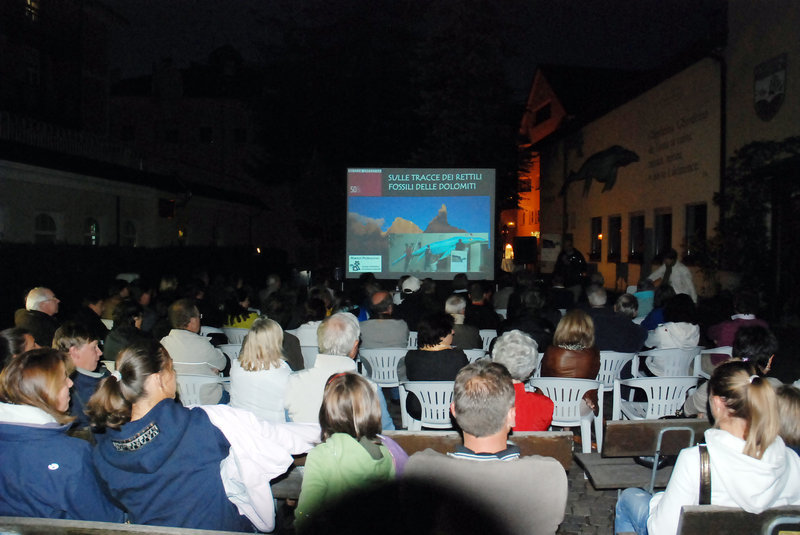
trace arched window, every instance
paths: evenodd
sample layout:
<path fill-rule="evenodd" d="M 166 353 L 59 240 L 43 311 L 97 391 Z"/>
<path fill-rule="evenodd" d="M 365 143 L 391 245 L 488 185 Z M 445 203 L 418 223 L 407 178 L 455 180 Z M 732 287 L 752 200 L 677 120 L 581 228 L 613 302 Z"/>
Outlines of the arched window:
<path fill-rule="evenodd" d="M 37 215 L 35 219 L 35 231 L 34 242 L 38 244 L 50 244 L 55 243 L 57 230 L 55 220 L 50 215 L 42 213 Z"/>
<path fill-rule="evenodd" d="M 90 217 L 85 220 L 84 229 L 84 244 L 87 245 L 95 246 L 99 245 L 99 225 L 96 219 Z"/>
<path fill-rule="evenodd" d="M 136 247 L 136 229 L 135 224 L 129 220 L 124 223 L 122 233 L 122 245 L 129 247 Z"/>

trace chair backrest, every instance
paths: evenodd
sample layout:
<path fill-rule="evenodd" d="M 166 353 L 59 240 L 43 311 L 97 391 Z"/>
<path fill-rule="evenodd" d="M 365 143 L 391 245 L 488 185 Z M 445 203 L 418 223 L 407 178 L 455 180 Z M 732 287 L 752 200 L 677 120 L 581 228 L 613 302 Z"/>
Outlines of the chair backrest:
<path fill-rule="evenodd" d="M 450 407 L 453 397 L 454 381 L 413 381 L 402 383 L 405 390 L 414 394 L 419 399 L 422 410 L 420 421 L 422 426 L 437 428 L 450 428 L 452 425 L 450 417 Z"/>
<path fill-rule="evenodd" d="M 360 358 L 368 364 L 369 372 L 368 378 L 377 384 L 382 387 L 395 387 L 399 385 L 398 381 L 397 370 L 398 361 L 405 356 L 408 351 L 408 348 L 381 348 L 377 349 L 359 349 Z"/>
<path fill-rule="evenodd" d="M 581 420 L 581 404 L 584 394 L 588 391 L 602 388 L 602 383 L 596 380 L 586 379 L 543 377 L 530 379 L 528 384 L 539 389 L 554 402 L 553 425 L 578 425 Z M 599 399 L 600 404 L 603 401 Z"/>
<path fill-rule="evenodd" d="M 106 328 L 110 330 L 113 329 L 114 324 L 114 320 L 110 319 L 101 318 L 101 322 L 105 325 Z"/>
<path fill-rule="evenodd" d="M 497 337 L 497 331 L 494 329 L 482 329 L 478 331 L 482 340 L 483 346 L 483 351 L 488 351 L 492 341 Z"/>
<path fill-rule="evenodd" d="M 408 349 L 417 349 L 417 344 L 418 332 L 416 331 L 410 331 L 409 333 L 408 344 Z"/>
<path fill-rule="evenodd" d="M 467 357 L 470 363 L 474 362 L 486 356 L 486 351 L 483 349 L 466 349 L 463 350 Z"/>
<path fill-rule="evenodd" d="M 177 374 L 176 378 L 177 386 L 177 391 L 180 397 L 181 403 L 185 406 L 201 404 L 201 387 L 205 385 L 221 383 L 222 379 L 220 377 L 204 375 L 181 374 Z"/>
<path fill-rule="evenodd" d="M 638 353 L 641 356 L 656 357 L 663 368 L 662 377 L 668 377 L 685 376 L 689 373 L 693 373 L 693 368 L 690 372 L 690 365 L 695 358 L 703 348 L 697 347 L 687 349 L 676 348 L 666 349 L 655 349 Z"/>
<path fill-rule="evenodd" d="M 613 390 L 613 380 L 619 377 L 619 372 L 626 363 L 633 360 L 635 353 L 622 353 L 611 351 L 600 351 L 600 369 L 598 373 L 597 380 L 603 383 L 604 390 L 609 391 Z"/>
<path fill-rule="evenodd" d="M 249 330 L 244 328 L 223 327 L 223 331 L 228 339 L 228 344 L 242 344 L 246 335 L 248 334 Z"/>
<path fill-rule="evenodd" d="M 242 348 L 242 343 L 230 343 L 228 344 L 222 344 L 216 347 L 219 349 L 227 356 L 231 359 L 238 359 L 240 353 Z"/>
<path fill-rule="evenodd" d="M 507 309 L 495 309 L 495 313 L 496 313 L 504 320 L 506 319 L 507 315 Z"/>
<path fill-rule="evenodd" d="M 646 419 L 654 419 L 675 414 L 678 409 L 682 407 L 690 390 L 697 386 L 698 377 L 689 376 L 674 376 L 672 377 L 652 377 L 617 380 L 619 385 L 643 389 L 647 397 Z M 616 405 L 618 395 L 615 384 L 614 400 Z M 615 406 L 615 414 L 617 410 Z"/>
<path fill-rule="evenodd" d="M 703 370 L 702 363 L 702 355 L 713 354 L 721 355 L 721 353 L 730 357 L 732 354 L 732 346 L 721 346 L 718 347 L 701 350 L 699 355 L 694 359 L 693 374 L 698 377 L 709 379 L 710 375 L 707 371 Z"/>
<path fill-rule="evenodd" d="M 317 356 L 319 352 L 318 346 L 301 346 L 301 352 L 303 357 L 304 363 L 304 368 L 309 369 L 313 367 L 315 363 Z"/>
<path fill-rule="evenodd" d="M 101 361 L 106 368 L 109 372 L 114 372 L 116 368 L 115 363 L 115 361 L 111 360 L 103 360 Z"/>
<path fill-rule="evenodd" d="M 208 336 L 215 333 L 220 334 L 224 334 L 223 330 L 219 328 L 209 326 L 201 325 L 200 332 L 199 334 L 202 336 Z"/>

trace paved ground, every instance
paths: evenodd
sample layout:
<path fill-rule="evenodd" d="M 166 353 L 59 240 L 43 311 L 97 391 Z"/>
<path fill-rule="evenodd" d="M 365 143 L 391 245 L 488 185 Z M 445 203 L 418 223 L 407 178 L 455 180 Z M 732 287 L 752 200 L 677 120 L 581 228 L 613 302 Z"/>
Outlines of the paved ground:
<path fill-rule="evenodd" d="M 584 479 L 583 470 L 574 462 L 568 474 L 569 492 L 565 518 L 557 533 L 565 535 L 600 535 L 613 534 L 614 516 L 614 509 L 618 493 L 614 490 L 600 491 L 595 490 L 589 481 Z"/>

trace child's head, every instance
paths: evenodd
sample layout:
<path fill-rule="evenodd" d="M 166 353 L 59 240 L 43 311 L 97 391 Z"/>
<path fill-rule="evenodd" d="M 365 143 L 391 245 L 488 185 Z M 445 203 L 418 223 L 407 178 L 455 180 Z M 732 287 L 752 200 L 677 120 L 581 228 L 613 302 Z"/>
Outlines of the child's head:
<path fill-rule="evenodd" d="M 98 340 L 93 337 L 82 325 L 74 322 L 67 322 L 56 330 L 53 341 L 53 348 L 54 348 L 68 355 L 73 366 L 88 371 L 94 371 L 97 367 L 99 359 L 102 354 L 102 350 L 98 346 Z"/>
<path fill-rule="evenodd" d="M 374 439 L 381 430 L 381 410 L 376 392 L 367 380 L 354 373 L 340 373 L 330 377 L 324 391 L 324 396 L 319 415 L 319 419 L 322 431 L 322 439 L 326 440 L 335 433 L 346 433 L 356 439 L 363 437 Z"/>
<path fill-rule="evenodd" d="M 778 409 L 780 424 L 780 435 L 788 446 L 795 448 L 800 447 L 800 389 L 793 386 L 785 384 L 777 388 L 776 392 L 778 400 Z"/>

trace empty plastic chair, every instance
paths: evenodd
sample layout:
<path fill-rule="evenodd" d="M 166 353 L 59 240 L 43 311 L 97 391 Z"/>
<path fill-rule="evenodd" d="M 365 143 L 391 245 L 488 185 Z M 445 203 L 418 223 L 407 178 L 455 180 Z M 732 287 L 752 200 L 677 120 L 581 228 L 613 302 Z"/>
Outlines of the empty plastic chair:
<path fill-rule="evenodd" d="M 603 399 L 603 392 L 602 383 L 596 380 L 567 378 L 540 377 L 531 379 L 528 384 L 540 390 L 554 402 L 554 410 L 551 426 L 570 427 L 580 426 L 581 430 L 582 453 L 591 453 L 591 423 L 594 422 L 596 440 L 599 453 L 602 447 Z M 582 400 L 585 392 L 598 389 L 598 413 L 597 417 L 591 410 L 585 410 Z"/>
<path fill-rule="evenodd" d="M 681 377 L 655 377 L 624 379 L 616 379 L 614 383 L 612 419 L 619 420 L 624 416 L 628 419 L 634 420 L 641 419 L 657 419 L 664 416 L 675 415 L 676 411 L 682 407 L 690 391 L 697 386 L 698 377 L 683 376 Z M 640 389 L 644 391 L 647 397 L 647 402 L 640 402 L 634 401 L 635 389 Z M 622 385 L 631 387 L 628 400 L 623 400 L 621 394 Z"/>
<path fill-rule="evenodd" d="M 363 349 L 359 350 L 359 357 L 369 366 L 364 366 L 365 376 L 377 384 L 381 387 L 395 387 L 399 386 L 397 371 L 398 361 L 405 356 L 408 350 L 407 348 L 379 348 L 375 349 Z"/>

